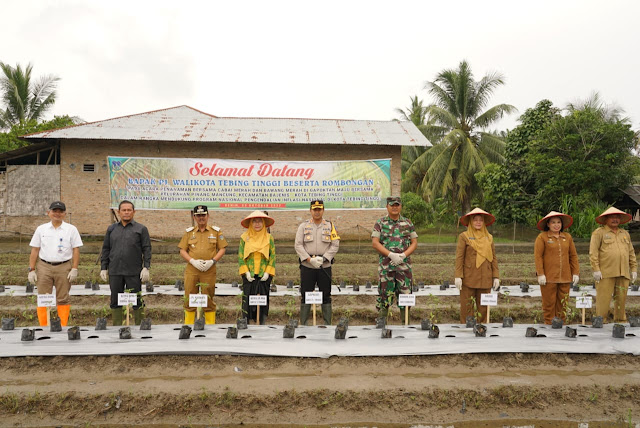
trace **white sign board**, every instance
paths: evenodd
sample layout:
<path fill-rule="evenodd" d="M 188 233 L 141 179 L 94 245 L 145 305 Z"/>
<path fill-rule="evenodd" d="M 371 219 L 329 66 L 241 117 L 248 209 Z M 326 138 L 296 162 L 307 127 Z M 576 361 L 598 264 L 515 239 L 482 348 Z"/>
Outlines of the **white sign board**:
<path fill-rule="evenodd" d="M 576 297 L 576 308 L 591 308 L 592 306 L 592 297 L 590 296 L 582 296 L 580 297 Z"/>
<path fill-rule="evenodd" d="M 305 295 L 305 304 L 322 304 L 322 292 L 306 292 Z"/>
<path fill-rule="evenodd" d="M 415 306 L 416 302 L 415 298 L 416 296 L 412 294 L 399 294 L 398 299 L 398 305 L 401 306 Z"/>
<path fill-rule="evenodd" d="M 137 295 L 134 293 L 118 293 L 118 306 L 126 306 L 130 304 L 134 305 L 134 307 L 137 303 Z"/>
<path fill-rule="evenodd" d="M 494 294 L 488 293 L 490 294 L 481 294 L 481 305 L 484 306 L 497 306 L 498 304 L 498 294 Z"/>
<path fill-rule="evenodd" d="M 250 295 L 249 298 L 249 305 L 252 306 L 267 306 L 267 296 L 265 295 Z"/>
<path fill-rule="evenodd" d="M 37 299 L 37 306 L 40 307 L 55 307 L 56 305 L 56 299 L 54 294 L 38 294 Z"/>
<path fill-rule="evenodd" d="M 189 307 L 207 307 L 208 305 L 208 295 L 204 294 L 190 294 L 189 297 Z"/>

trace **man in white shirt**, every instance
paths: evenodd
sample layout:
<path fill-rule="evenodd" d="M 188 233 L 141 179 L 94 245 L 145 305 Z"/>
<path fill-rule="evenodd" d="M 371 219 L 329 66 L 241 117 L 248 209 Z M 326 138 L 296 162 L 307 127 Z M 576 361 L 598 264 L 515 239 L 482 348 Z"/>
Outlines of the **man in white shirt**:
<path fill-rule="evenodd" d="M 51 204 L 47 213 L 51 221 L 38 227 L 35 232 L 30 243 L 31 249 L 28 278 L 29 282 L 37 286 L 38 294 L 52 294 L 54 285 L 56 289 L 56 302 L 58 315 L 62 326 L 67 326 L 70 310 L 70 300 L 69 293 L 71 282 L 78 278 L 79 248 L 83 244 L 78 231 L 76 227 L 63 221 L 66 215 L 66 205 L 62 202 L 56 201 Z M 47 312 L 46 307 L 37 307 L 37 313 L 40 326 L 47 326 Z"/>

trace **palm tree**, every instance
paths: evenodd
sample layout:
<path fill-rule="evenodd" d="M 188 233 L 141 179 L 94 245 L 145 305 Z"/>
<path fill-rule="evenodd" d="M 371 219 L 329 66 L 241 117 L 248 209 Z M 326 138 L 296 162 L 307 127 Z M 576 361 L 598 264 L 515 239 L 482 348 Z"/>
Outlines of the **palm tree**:
<path fill-rule="evenodd" d="M 57 82 L 61 79 L 53 75 L 42 76 L 37 82 L 32 82 L 31 74 L 33 67 L 30 63 L 24 69 L 18 64 L 15 68 L 7 64 L 0 62 L 0 68 L 2 72 L 0 80 L 0 97 L 2 101 L 4 110 L 0 110 L 0 129 L 9 128 L 15 125 L 24 124 L 29 121 L 42 119 L 47 110 L 55 103 Z"/>
<path fill-rule="evenodd" d="M 475 179 L 475 174 L 483 170 L 488 163 L 494 162 L 498 163 L 503 160 L 504 140 L 495 133 L 485 132 L 487 128 L 506 114 L 518 111 L 513 105 L 501 104 L 485 109 L 494 90 L 505 82 L 502 75 L 494 72 L 485 76 L 479 81 L 475 81 L 470 67 L 466 61 L 462 61 L 457 70 L 452 69 L 444 70 L 438 74 L 433 82 L 426 82 L 425 87 L 436 102 L 425 109 L 433 122 L 424 125 L 422 131 L 432 141 L 438 142 L 415 160 L 405 175 L 406 187 L 414 185 L 424 198 L 444 196 L 451 191 L 452 209 L 456 210 L 456 203 L 460 203 L 464 212 L 470 211 L 472 196 L 480 190 Z"/>
<path fill-rule="evenodd" d="M 411 105 L 405 109 L 397 108 L 395 110 L 401 120 L 410 121 L 422 132 L 427 122 L 427 107 L 423 105 L 423 100 L 420 100 L 417 95 L 416 96 L 410 97 Z M 402 146 L 401 163 L 401 169 L 403 175 L 418 157 L 420 157 L 430 146 Z M 416 190 L 411 188 L 405 191 L 414 191 Z"/>

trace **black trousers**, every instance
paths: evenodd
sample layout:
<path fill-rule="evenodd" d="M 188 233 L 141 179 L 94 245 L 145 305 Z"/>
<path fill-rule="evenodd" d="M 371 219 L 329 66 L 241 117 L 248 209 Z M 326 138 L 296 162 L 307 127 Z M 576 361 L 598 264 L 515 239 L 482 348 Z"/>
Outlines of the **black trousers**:
<path fill-rule="evenodd" d="M 129 276 L 121 275 L 109 275 L 109 283 L 111 292 L 110 307 L 113 309 L 122 307 L 118 305 L 118 293 L 124 293 L 126 289 L 133 293 L 138 293 L 137 304 L 133 309 L 138 309 L 144 306 L 141 295 L 141 280 L 139 275 L 133 275 Z"/>
<path fill-rule="evenodd" d="M 304 305 L 305 292 L 313 292 L 317 283 L 318 288 L 323 294 L 323 304 L 331 304 L 331 267 L 316 269 L 309 268 L 303 265 L 300 265 L 301 287 L 302 302 Z"/>
<path fill-rule="evenodd" d="M 269 300 L 270 286 L 272 279 L 271 275 L 267 281 L 260 281 L 261 277 L 257 275 L 254 276 L 254 281 L 250 282 L 247 280 L 245 275 L 242 276 L 243 282 L 243 300 L 242 305 L 243 313 L 246 317 L 248 321 L 252 320 L 257 322 L 257 306 L 249 306 L 249 295 L 267 295 L 267 306 L 260 306 L 260 325 L 264 325 L 269 311 Z"/>

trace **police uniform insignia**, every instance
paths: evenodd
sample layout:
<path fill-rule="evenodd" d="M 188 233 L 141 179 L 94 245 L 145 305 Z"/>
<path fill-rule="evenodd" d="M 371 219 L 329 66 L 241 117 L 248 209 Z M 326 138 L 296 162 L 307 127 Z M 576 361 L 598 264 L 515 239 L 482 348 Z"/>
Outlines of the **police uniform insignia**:
<path fill-rule="evenodd" d="M 216 226 L 212 226 L 212 229 L 216 231 L 217 232 L 221 231 L 220 230 L 220 228 Z"/>
<path fill-rule="evenodd" d="M 220 239 L 223 240 L 224 240 L 224 236 L 222 235 L 220 235 Z"/>
<path fill-rule="evenodd" d="M 194 228 L 194 227 L 188 227 L 186 230 L 186 232 L 190 232 L 195 229 Z"/>

